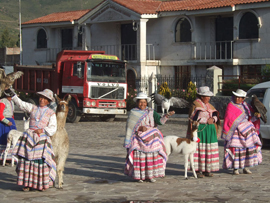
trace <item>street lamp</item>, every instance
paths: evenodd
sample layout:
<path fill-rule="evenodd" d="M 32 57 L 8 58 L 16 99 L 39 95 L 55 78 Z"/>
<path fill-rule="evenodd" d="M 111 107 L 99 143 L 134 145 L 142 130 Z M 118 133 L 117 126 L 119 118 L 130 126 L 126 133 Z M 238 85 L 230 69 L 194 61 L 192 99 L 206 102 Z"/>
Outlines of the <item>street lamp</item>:
<path fill-rule="evenodd" d="M 19 35 L 20 41 L 20 46 L 19 44 L 20 48 L 20 65 L 22 65 L 22 46 L 21 31 L 21 0 L 19 0 L 19 33 L 20 31 Z"/>

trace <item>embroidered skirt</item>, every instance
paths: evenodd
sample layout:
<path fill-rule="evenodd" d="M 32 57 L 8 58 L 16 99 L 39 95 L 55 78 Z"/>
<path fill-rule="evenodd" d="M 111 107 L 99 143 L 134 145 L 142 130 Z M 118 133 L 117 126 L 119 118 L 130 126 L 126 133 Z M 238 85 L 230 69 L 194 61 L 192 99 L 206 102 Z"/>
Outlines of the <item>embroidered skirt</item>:
<path fill-rule="evenodd" d="M 14 119 L 12 118 L 6 118 L 11 122 L 12 122 L 13 125 L 12 126 L 8 126 L 5 124 L 1 122 L 0 123 L 0 160 L 3 160 L 4 151 L 5 151 L 7 143 L 7 136 L 10 131 L 14 129 L 15 130 L 17 129 L 15 123 Z M 7 156 L 7 160 L 11 160 L 12 158 L 12 150 L 14 149 L 10 148 L 10 150 L 8 152 Z"/>
<path fill-rule="evenodd" d="M 48 166 L 44 161 L 43 159 L 32 161 L 27 160 L 21 157 L 20 156 L 17 166 L 16 170 L 18 175 L 17 182 L 18 185 L 21 185 L 25 187 L 29 187 L 37 190 L 48 189 L 53 183 L 50 178 L 49 175 L 50 170 Z"/>
<path fill-rule="evenodd" d="M 227 143 L 225 140 L 225 142 L 223 166 L 224 169 L 236 168 L 234 169 L 242 169 L 246 167 L 252 167 L 258 165 L 262 162 L 262 155 L 260 147 L 261 143 L 257 134 L 258 133 L 254 133 L 254 129 L 249 131 L 250 132 L 246 137 L 240 136 L 237 130 L 236 130 L 233 135 L 231 143 L 234 146 L 238 146 L 236 147 L 226 147 Z M 245 143 L 250 147 L 241 147 L 241 143 Z M 240 142 L 242 141 L 240 140 L 245 140 L 245 142 Z M 252 141 L 254 143 L 251 145 Z"/>
<path fill-rule="evenodd" d="M 218 143 L 215 125 L 214 124 L 208 125 L 204 124 L 200 124 L 198 128 L 198 137 L 200 138 L 200 142 L 199 142 L 195 153 L 194 154 L 194 161 L 195 171 L 208 172 L 214 171 L 218 171 L 219 169 L 219 156 Z"/>
<path fill-rule="evenodd" d="M 165 177 L 165 170 L 163 166 L 165 161 L 163 157 L 158 152 L 146 153 L 135 150 L 134 149 L 133 169 L 133 173 L 132 175 L 133 179 L 138 180 L 143 180 L 161 177 Z"/>

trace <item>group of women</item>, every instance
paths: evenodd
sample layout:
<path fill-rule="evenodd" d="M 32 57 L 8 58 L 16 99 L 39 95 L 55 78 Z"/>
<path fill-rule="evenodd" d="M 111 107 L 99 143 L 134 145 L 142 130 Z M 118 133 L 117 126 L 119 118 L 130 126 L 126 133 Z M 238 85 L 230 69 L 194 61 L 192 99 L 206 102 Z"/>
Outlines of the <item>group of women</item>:
<path fill-rule="evenodd" d="M 19 138 L 18 142 L 15 147 L 8 152 L 7 160 L 11 160 L 13 153 L 18 158 L 16 170 L 17 174 L 17 184 L 23 186 L 23 191 L 28 191 L 34 189 L 41 191 L 44 191 L 50 187 L 55 179 L 56 173 L 56 165 L 50 137 L 56 132 L 57 125 L 55 112 L 47 106 L 54 100 L 52 90 L 46 89 L 37 93 L 39 97 L 39 105 L 37 106 L 23 101 L 17 96 L 15 92 L 10 89 L 4 91 L 4 97 L 0 101 L 0 160 L 3 160 L 3 155 L 7 142 L 7 136 L 10 130 L 17 129 L 14 120 L 14 103 L 22 110 L 30 114 L 30 118 L 29 129 L 24 132 L 23 136 Z"/>
<path fill-rule="evenodd" d="M 246 92 L 240 89 L 234 92 L 231 100 L 227 107 L 222 132 L 220 129 L 220 123 L 219 112 L 209 103 L 210 99 L 213 94 L 206 85 L 197 89 L 197 97 L 189 111 L 189 119 L 195 121 L 199 121 L 198 134 L 199 141 L 194 157 L 195 169 L 198 178 L 209 177 L 214 177 L 212 172 L 219 171 L 219 161 L 218 138 L 220 135 L 224 140 L 224 152 L 223 169 L 233 169 L 233 175 L 239 175 L 239 169 L 243 169 L 243 173 L 248 174 L 252 173 L 249 168 L 257 165 L 262 162 L 261 143 L 258 135 L 259 131 L 259 120 L 260 114 L 256 112 L 244 101 L 246 97 Z M 165 124 L 168 118 L 176 112 L 172 111 L 162 117 L 146 104 L 151 100 L 145 93 L 141 92 L 134 99 L 138 107 L 131 110 L 127 121 L 124 145 L 127 151 L 125 167 L 125 174 L 131 177 L 141 183 L 145 181 L 156 182 L 156 178 L 165 176 L 167 156 L 163 140 L 163 135 L 156 126 Z M 187 138 L 190 138 L 191 127 L 190 123 L 187 132 Z"/>
<path fill-rule="evenodd" d="M 222 132 L 219 132 L 220 123 L 219 112 L 209 103 L 210 97 L 214 95 L 207 86 L 198 88 L 196 101 L 194 101 L 189 113 L 189 119 L 200 122 L 198 129 L 199 142 L 194 156 L 195 170 L 199 178 L 208 177 L 212 177 L 214 172 L 219 170 L 218 136 L 222 133 L 222 138 L 225 139 L 223 169 L 233 169 L 234 175 L 239 175 L 239 169 L 243 169 L 243 173 L 248 174 L 252 173 L 249 168 L 257 165 L 262 162 L 261 143 L 258 135 L 259 131 L 259 120 L 260 114 L 254 111 L 244 100 L 246 97 L 246 92 L 239 89 L 233 93 L 233 97 L 226 110 Z M 4 97 L 0 101 L 0 158 L 1 160 L 7 143 L 7 134 L 12 129 L 16 129 L 13 113 L 14 111 L 14 103 L 23 111 L 30 113 L 30 124 L 29 129 L 25 131 L 13 150 L 13 154 L 18 157 L 18 161 L 16 170 L 18 175 L 17 184 L 23 186 L 23 191 L 28 191 L 32 189 L 36 189 L 42 191 L 48 189 L 55 179 L 56 173 L 56 166 L 50 138 L 56 131 L 57 125 L 55 112 L 47 106 L 54 100 L 52 91 L 48 89 L 37 93 L 39 97 L 39 105 L 37 106 L 23 101 L 11 90 L 9 89 L 4 91 Z M 154 183 L 158 177 L 164 177 L 165 173 L 167 157 L 165 146 L 163 140 L 163 134 L 158 130 L 157 125 L 163 125 L 175 112 L 171 111 L 162 117 L 147 105 L 151 100 L 145 93 L 141 92 L 133 99 L 137 103 L 137 107 L 131 110 L 127 121 L 125 138 L 124 143 L 127 153 L 124 173 L 139 182 L 148 181 Z M 190 124 L 187 131 L 187 138 L 190 136 L 191 126 Z M 7 160 L 11 159 L 11 150 L 10 152 Z"/>

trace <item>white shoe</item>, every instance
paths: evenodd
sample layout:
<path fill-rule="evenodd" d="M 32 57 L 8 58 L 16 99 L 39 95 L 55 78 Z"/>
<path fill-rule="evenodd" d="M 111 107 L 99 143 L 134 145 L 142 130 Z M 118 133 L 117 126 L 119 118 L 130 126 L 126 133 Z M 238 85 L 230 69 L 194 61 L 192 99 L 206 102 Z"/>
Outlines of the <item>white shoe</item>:
<path fill-rule="evenodd" d="M 244 168 L 243 171 L 244 174 L 252 174 L 252 173 L 248 168 Z"/>
<path fill-rule="evenodd" d="M 143 180 L 139 180 L 138 183 L 143 183 Z"/>
<path fill-rule="evenodd" d="M 151 184 L 152 183 L 156 182 L 156 180 L 154 179 L 150 179 Z"/>
<path fill-rule="evenodd" d="M 239 175 L 240 174 L 238 170 L 239 169 L 234 169 L 233 174 L 235 175 Z"/>

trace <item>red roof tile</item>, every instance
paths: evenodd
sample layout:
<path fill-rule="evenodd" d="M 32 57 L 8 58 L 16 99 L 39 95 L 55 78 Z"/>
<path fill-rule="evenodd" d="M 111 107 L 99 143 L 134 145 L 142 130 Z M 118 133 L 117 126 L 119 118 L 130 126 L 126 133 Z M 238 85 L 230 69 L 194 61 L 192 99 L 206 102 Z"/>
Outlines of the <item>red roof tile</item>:
<path fill-rule="evenodd" d="M 92 10 L 90 9 L 85 9 L 87 10 L 70 11 L 64 12 L 54 13 L 41 17 L 35 19 L 22 23 L 23 25 L 27 24 L 44 23 L 62 22 L 71 22 L 79 19 Z"/>
<path fill-rule="evenodd" d="M 270 0 L 172 0 L 168 1 L 152 0 L 111 0 L 116 3 L 125 7 L 139 14 L 156 14 L 160 12 L 171 11 L 176 11 L 187 10 L 185 11 L 198 10 L 209 9 L 213 8 L 230 7 L 233 5 L 248 4 L 252 3 L 269 2 Z M 60 22 L 69 22 L 74 21 L 79 19 L 93 9 L 87 9 L 85 10 L 73 11 L 54 13 L 22 23 L 23 24 L 45 23 Z"/>
<path fill-rule="evenodd" d="M 160 6 L 162 2 L 161 1 L 149 0 L 112 0 L 115 2 L 127 8 L 136 12 L 136 13 L 143 14 L 156 14 L 157 12 L 158 7 Z"/>
<path fill-rule="evenodd" d="M 176 1 L 171 1 L 163 2 L 157 12 L 168 11 L 193 10 L 200 10 L 207 9 L 224 7 L 228 7 L 234 5 L 244 4 L 255 3 L 263 2 L 267 2 L 270 0 L 174 0 Z"/>

